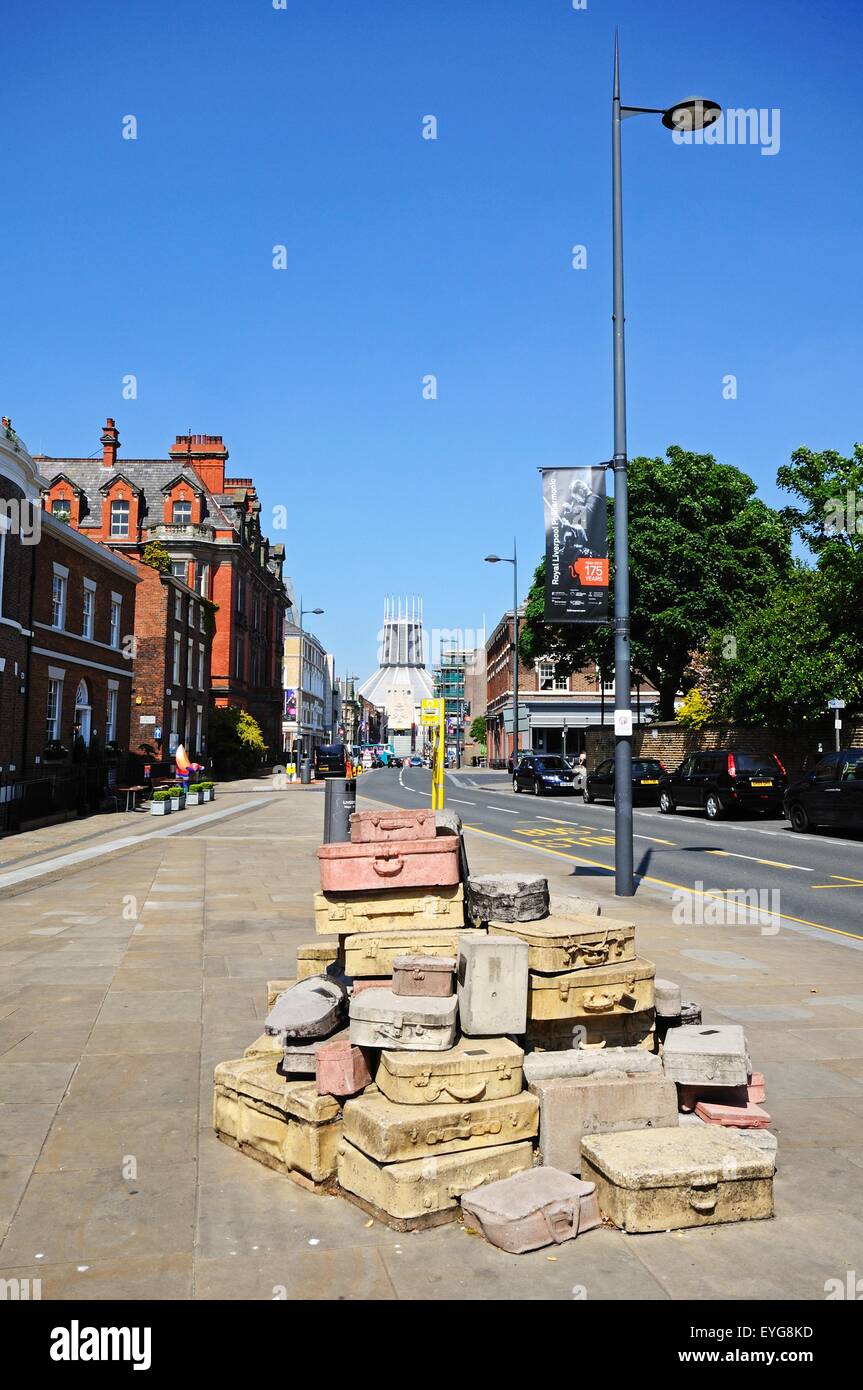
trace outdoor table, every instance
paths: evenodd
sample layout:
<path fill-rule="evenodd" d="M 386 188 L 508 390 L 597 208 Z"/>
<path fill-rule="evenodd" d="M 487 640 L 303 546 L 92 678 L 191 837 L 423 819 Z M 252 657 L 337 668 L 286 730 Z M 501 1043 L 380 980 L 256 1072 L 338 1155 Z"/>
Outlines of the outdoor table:
<path fill-rule="evenodd" d="M 116 794 L 126 794 L 126 812 L 135 809 L 134 805 L 130 804 L 132 799 L 136 793 L 141 793 L 146 791 L 147 787 L 143 785 L 133 785 L 125 787 L 117 787 L 114 789 Z"/>

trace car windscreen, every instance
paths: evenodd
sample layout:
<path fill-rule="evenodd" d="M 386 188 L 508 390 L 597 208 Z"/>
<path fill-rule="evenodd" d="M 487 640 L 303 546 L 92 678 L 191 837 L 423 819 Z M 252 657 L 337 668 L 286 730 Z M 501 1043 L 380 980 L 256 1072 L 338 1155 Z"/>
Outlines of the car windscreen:
<path fill-rule="evenodd" d="M 662 770 L 660 762 L 651 760 L 637 761 L 632 763 L 632 769 L 633 776 L 639 777 L 650 776 L 658 776 Z"/>
<path fill-rule="evenodd" d="M 757 774 L 762 773 L 771 776 L 775 776 L 779 769 L 775 756 L 771 753 L 759 754 L 734 753 L 735 764 L 738 774 Z"/>
<path fill-rule="evenodd" d="M 567 766 L 561 757 L 551 756 L 543 759 L 537 762 L 538 769 L 552 771 L 562 771 L 567 770 Z"/>
<path fill-rule="evenodd" d="M 863 749 L 858 751 L 851 750 L 840 759 L 840 781 L 863 781 Z"/>

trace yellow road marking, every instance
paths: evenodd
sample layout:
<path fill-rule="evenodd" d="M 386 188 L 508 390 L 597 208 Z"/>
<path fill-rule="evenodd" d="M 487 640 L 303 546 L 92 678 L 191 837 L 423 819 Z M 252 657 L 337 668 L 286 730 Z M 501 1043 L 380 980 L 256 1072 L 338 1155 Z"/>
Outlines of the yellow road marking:
<path fill-rule="evenodd" d="M 464 828 L 489 838 L 493 838 L 522 847 L 530 847 L 542 852 L 604 870 L 607 874 L 613 874 L 613 867 L 581 856 L 571 854 L 545 846 L 528 846 L 510 836 L 503 835 L 465 824 Z M 710 897 L 722 892 L 721 888 L 703 892 L 685 885 L 678 884 L 649 876 L 634 874 L 638 881 L 689 893 L 695 896 Z M 832 934 L 841 935 L 860 942 L 861 938 L 858 934 L 835 928 L 785 913 L 772 914 L 784 920 L 812 927 Z"/>
<path fill-rule="evenodd" d="M 837 882 L 811 885 L 813 889 L 840 889 L 852 887 L 863 887 L 863 879 L 850 878 L 846 876 L 838 875 L 831 875 L 831 878 L 842 880 L 841 882 Z"/>

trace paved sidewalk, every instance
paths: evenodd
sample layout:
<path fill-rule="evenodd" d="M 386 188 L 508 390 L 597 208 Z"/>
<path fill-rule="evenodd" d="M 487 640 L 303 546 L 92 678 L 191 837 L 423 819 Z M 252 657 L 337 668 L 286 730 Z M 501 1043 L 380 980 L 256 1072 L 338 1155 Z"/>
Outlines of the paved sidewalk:
<path fill-rule="evenodd" d="M 562 1247 L 510 1258 L 455 1225 L 399 1237 L 341 1199 L 317 1197 L 216 1141 L 210 1125 L 214 1063 L 238 1056 L 261 1030 L 267 979 L 294 974 L 296 945 L 314 938 L 311 909 L 323 809 L 319 792 L 236 787 L 201 814 L 200 825 L 66 867 L 58 878 L 19 889 L 0 911 L 0 1277 L 40 1278 L 44 1299 L 272 1299 L 282 1288 L 289 1299 L 655 1299 L 687 1297 L 821 1299 L 826 1281 L 863 1268 L 863 1223 L 859 1195 L 863 1162 L 863 999 L 859 952 L 837 941 L 788 932 L 762 937 L 756 927 L 673 927 L 666 905 L 644 893 L 635 904 L 639 951 L 702 1003 L 706 1019 L 744 1022 L 756 1067 L 763 1070 L 780 1145 L 775 1220 L 680 1233 L 630 1237 L 606 1228 Z M 570 864 L 470 832 L 467 847 L 475 870 L 543 866 L 558 891 L 574 887 Z M 68 844 L 39 848 L 43 858 L 74 849 Z M 627 915 L 610 897 L 607 915 Z M 205 813 L 237 807 L 218 821 Z"/>

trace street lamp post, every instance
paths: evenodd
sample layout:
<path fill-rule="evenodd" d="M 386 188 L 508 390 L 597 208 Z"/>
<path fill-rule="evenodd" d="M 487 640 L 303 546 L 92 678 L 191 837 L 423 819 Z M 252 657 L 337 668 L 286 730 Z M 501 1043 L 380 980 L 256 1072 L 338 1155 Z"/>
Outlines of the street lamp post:
<path fill-rule="evenodd" d="M 298 612 L 299 616 L 299 646 L 298 669 L 297 708 L 297 734 L 295 760 L 298 776 L 300 772 L 303 754 L 301 725 L 303 668 L 303 617 L 307 614 L 321 615 L 325 612 L 322 608 L 304 609 L 301 596 Z"/>
<path fill-rule="evenodd" d="M 513 662 L 513 762 L 518 749 L 519 731 L 518 698 L 518 668 L 519 664 L 518 651 L 519 627 L 518 599 L 517 560 L 516 537 L 513 541 L 513 557 L 501 557 L 495 554 L 486 556 L 485 561 L 489 563 L 497 563 L 504 562 L 513 564 L 513 611 L 514 633 Z"/>
<path fill-rule="evenodd" d="M 621 143 L 621 120 L 640 114 L 659 114 L 666 129 L 691 131 L 710 125 L 719 117 L 721 109 L 716 103 L 694 96 L 666 109 L 623 106 L 620 99 L 618 38 L 615 33 L 612 116 L 613 326 L 614 394 L 614 553 L 615 575 L 614 590 L 615 740 L 615 893 L 620 896 L 634 895 L 633 856 L 631 675 L 628 520 L 628 469 L 626 423 Z"/>

